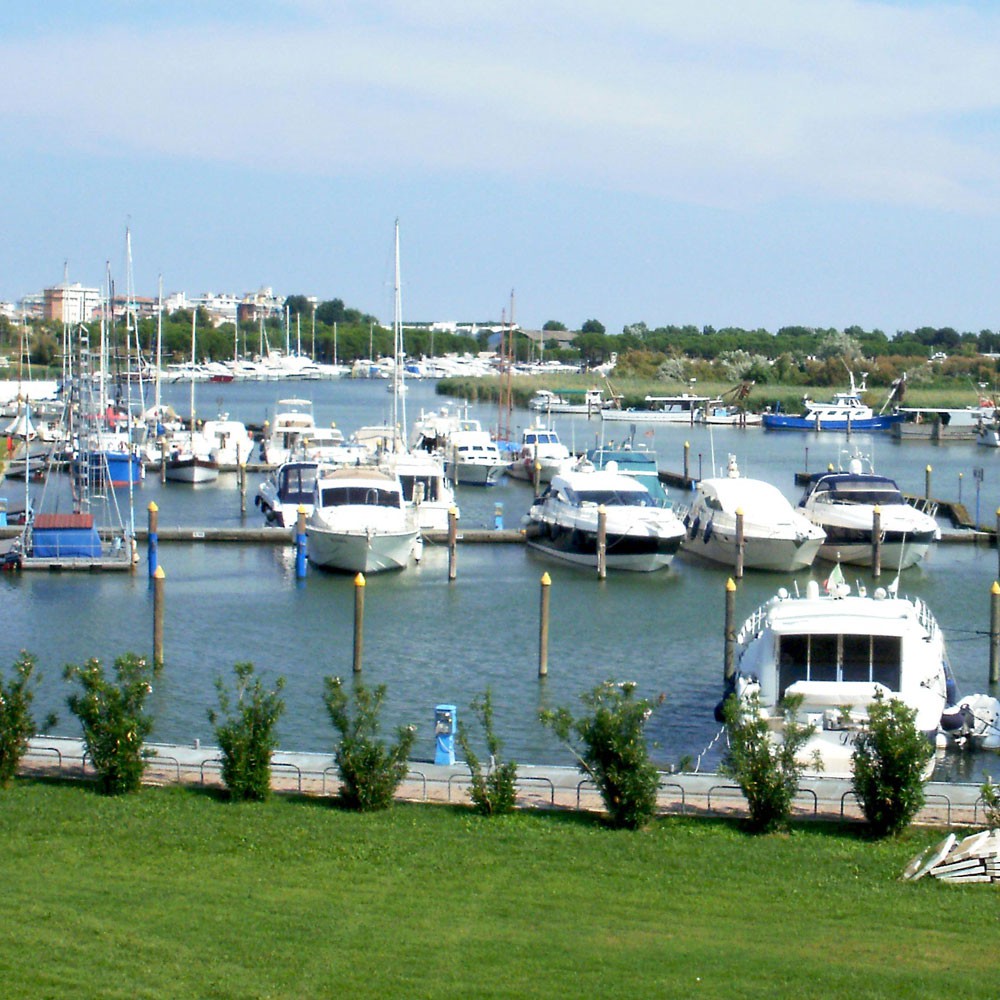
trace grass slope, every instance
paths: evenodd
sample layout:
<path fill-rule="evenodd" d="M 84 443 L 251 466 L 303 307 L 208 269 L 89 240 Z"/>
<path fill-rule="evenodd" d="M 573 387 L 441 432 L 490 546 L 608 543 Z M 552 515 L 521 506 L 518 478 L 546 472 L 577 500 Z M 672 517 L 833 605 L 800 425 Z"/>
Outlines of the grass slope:
<path fill-rule="evenodd" d="M 0 795 L 0 873 L 5 911 L 0 981 L 4 999 L 90 997 L 547 997 L 558 996 L 867 997 L 944 995 L 958 988 L 964 998 L 997 996 L 994 940 L 1000 903 L 994 887 L 899 882 L 898 875 L 911 855 L 941 837 L 940 831 L 912 831 L 898 842 L 867 843 L 848 827 L 802 826 L 789 835 L 753 839 L 726 822 L 665 817 L 643 833 L 612 832 L 588 815 L 524 812 L 491 821 L 451 807 L 402 805 L 376 816 L 344 813 L 319 800 L 279 797 L 262 806 L 231 805 L 191 788 L 148 789 L 127 799 L 102 799 L 81 785 L 25 781 Z"/>

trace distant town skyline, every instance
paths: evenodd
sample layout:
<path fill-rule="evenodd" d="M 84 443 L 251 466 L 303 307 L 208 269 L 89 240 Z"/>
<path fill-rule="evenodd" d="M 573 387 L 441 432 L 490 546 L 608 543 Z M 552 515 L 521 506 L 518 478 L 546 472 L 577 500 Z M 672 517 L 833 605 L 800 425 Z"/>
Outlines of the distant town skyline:
<path fill-rule="evenodd" d="M 142 3 L 50 1 L 44 21 L 26 4 L 0 9 L 0 50 L 9 83 L 0 94 L 5 239 L 0 242 L 0 299 L 13 300 L 68 279 L 99 287 L 109 260 L 117 285 L 124 285 L 124 229 L 131 227 L 136 291 L 153 296 L 162 273 L 165 289 L 240 294 L 266 285 L 284 294 L 336 297 L 385 321 L 393 314 L 393 221 L 400 218 L 403 314 L 420 321 L 501 317 L 514 290 L 514 319 L 530 329 L 555 319 L 574 329 L 595 318 L 614 334 L 627 324 L 762 327 L 802 326 L 896 330 L 948 326 L 967 332 L 1000 327 L 995 271 L 1000 254 L 999 8 L 929 0 L 673 3 L 503 5 L 489 2 L 417 4 L 379 0 L 363 5 L 298 0 Z"/>

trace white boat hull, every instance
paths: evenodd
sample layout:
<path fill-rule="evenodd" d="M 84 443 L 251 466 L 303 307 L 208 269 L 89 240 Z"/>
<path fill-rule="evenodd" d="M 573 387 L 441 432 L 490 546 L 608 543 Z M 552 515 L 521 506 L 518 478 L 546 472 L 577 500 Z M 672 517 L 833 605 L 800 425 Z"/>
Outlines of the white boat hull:
<path fill-rule="evenodd" d="M 196 484 L 206 483 L 217 480 L 219 475 L 218 463 L 213 460 L 200 458 L 196 456 L 181 457 L 167 460 L 165 471 L 165 478 L 169 481 Z"/>
<path fill-rule="evenodd" d="M 743 569 L 779 572 L 794 572 L 809 568 L 817 557 L 823 538 L 800 539 L 796 537 L 764 537 L 747 534 L 744 539 Z M 706 543 L 703 533 L 699 532 L 694 538 L 686 536 L 681 548 L 685 553 L 702 559 L 728 566 L 736 566 L 737 548 L 735 534 L 719 529 L 714 529 Z"/>
<path fill-rule="evenodd" d="M 307 557 L 310 562 L 323 569 L 365 574 L 402 569 L 407 566 L 414 551 L 418 533 L 415 528 L 395 532 L 379 531 L 339 531 L 322 528 L 315 525 L 307 525 Z"/>
<path fill-rule="evenodd" d="M 500 482 L 507 469 L 506 463 L 494 464 L 460 462 L 456 463 L 448 462 L 445 466 L 446 475 L 452 480 L 464 485 L 493 486 Z"/>

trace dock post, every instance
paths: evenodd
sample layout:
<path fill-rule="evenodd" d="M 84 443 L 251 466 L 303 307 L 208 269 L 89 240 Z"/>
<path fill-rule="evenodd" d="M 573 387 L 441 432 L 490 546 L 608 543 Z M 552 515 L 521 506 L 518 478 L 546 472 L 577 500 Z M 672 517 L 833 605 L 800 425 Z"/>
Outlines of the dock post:
<path fill-rule="evenodd" d="M 459 513 L 456 507 L 452 506 L 448 512 L 448 552 L 449 556 L 448 565 L 448 577 L 449 581 L 454 581 L 457 576 L 457 529 Z"/>
<path fill-rule="evenodd" d="M 726 691 L 731 689 L 735 682 L 735 643 L 736 639 L 735 624 L 735 598 L 737 587 L 734 579 L 728 578 L 726 585 L 725 612 L 725 621 L 724 630 L 725 636 L 724 659 L 724 683 Z"/>
<path fill-rule="evenodd" d="M 533 484 L 534 496 L 537 497 L 541 494 L 541 464 L 536 458 L 533 464 Z"/>
<path fill-rule="evenodd" d="M 153 659 L 154 665 L 162 665 L 164 661 L 163 654 L 164 591 L 165 587 L 165 573 L 162 566 L 158 566 L 153 577 Z"/>
<path fill-rule="evenodd" d="M 606 580 L 607 527 L 607 509 L 602 503 L 598 508 L 597 553 L 597 570 L 598 580 Z"/>
<path fill-rule="evenodd" d="M 296 538 L 295 536 L 296 552 L 295 574 L 297 579 L 305 579 L 307 571 L 306 516 L 306 507 L 300 504 L 297 513 Z"/>
<path fill-rule="evenodd" d="M 808 473 L 809 453 L 809 447 L 807 444 L 804 448 L 804 471 Z"/>
<path fill-rule="evenodd" d="M 364 575 L 359 572 L 354 579 L 355 589 L 354 620 L 353 669 L 354 674 L 360 674 L 362 669 L 364 610 L 366 581 Z"/>
<path fill-rule="evenodd" d="M 994 581 L 991 587 L 990 596 L 990 628 L 989 635 L 990 641 L 989 664 L 989 672 L 988 681 L 991 687 L 1000 682 L 1000 583 Z"/>
<path fill-rule="evenodd" d="M 683 473 L 686 485 L 690 478 L 690 441 L 684 441 L 683 458 Z"/>
<path fill-rule="evenodd" d="M 246 510 L 247 477 L 246 466 L 246 459 L 243 454 L 242 447 L 239 443 L 237 446 L 237 473 L 238 485 L 240 496 L 240 514 L 245 516 Z"/>
<path fill-rule="evenodd" d="M 996 512 L 996 531 L 994 541 L 997 548 L 998 558 L 998 576 L 1000 576 L 1000 508 L 998 508 Z M 976 528 L 978 531 L 978 522 Z"/>
<path fill-rule="evenodd" d="M 548 651 L 551 578 L 546 571 L 542 576 L 540 582 L 540 609 L 538 677 L 547 677 L 548 669 Z"/>
<path fill-rule="evenodd" d="M 962 502 L 962 488 L 964 473 L 959 471 L 958 476 L 958 503 L 961 504 Z"/>
<path fill-rule="evenodd" d="M 881 520 L 881 510 L 879 505 L 874 505 L 873 510 L 872 537 L 872 572 L 875 579 L 879 578 L 881 574 L 881 553 L 882 543 Z"/>
<path fill-rule="evenodd" d="M 745 545 L 745 515 L 742 508 L 737 508 L 735 512 L 736 522 L 735 528 L 736 534 L 736 554 L 735 573 L 736 579 L 742 579 L 744 571 Z"/>
<path fill-rule="evenodd" d="M 158 564 L 158 507 L 155 502 L 151 501 L 148 506 L 148 543 L 147 548 L 149 577 L 153 578 L 156 572 Z"/>
<path fill-rule="evenodd" d="M 494 530 L 502 531 L 504 526 L 503 515 L 503 502 L 497 502 L 494 506 Z"/>
<path fill-rule="evenodd" d="M 166 479 L 167 449 L 167 442 L 165 437 L 161 436 L 158 441 L 160 448 L 160 470 L 159 468 L 160 483 L 165 485 Z"/>
<path fill-rule="evenodd" d="M 925 470 L 925 499 L 929 500 L 931 496 L 931 482 L 932 466 L 928 464 Z"/>

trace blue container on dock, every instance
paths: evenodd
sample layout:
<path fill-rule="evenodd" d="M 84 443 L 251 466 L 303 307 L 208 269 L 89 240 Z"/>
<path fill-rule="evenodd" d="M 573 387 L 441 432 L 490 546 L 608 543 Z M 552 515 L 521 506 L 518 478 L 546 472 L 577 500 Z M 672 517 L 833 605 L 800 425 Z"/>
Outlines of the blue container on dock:
<path fill-rule="evenodd" d="M 445 704 L 440 704 L 435 707 L 435 764 L 442 765 L 451 765 L 455 763 L 454 741 L 457 724 L 457 709 L 455 705 Z"/>

